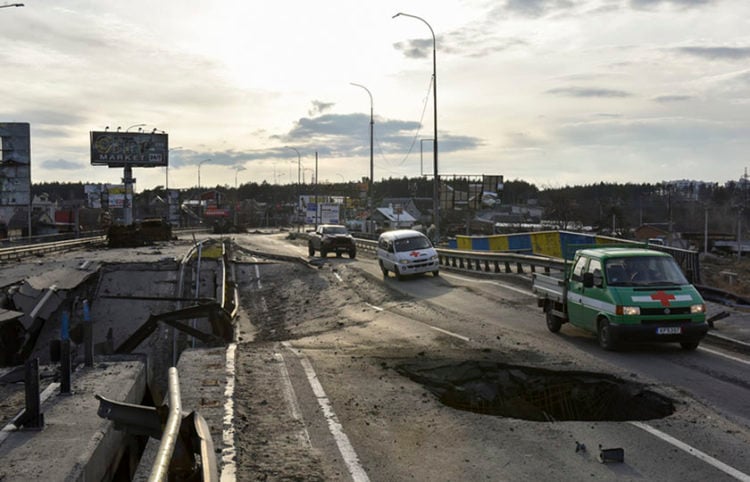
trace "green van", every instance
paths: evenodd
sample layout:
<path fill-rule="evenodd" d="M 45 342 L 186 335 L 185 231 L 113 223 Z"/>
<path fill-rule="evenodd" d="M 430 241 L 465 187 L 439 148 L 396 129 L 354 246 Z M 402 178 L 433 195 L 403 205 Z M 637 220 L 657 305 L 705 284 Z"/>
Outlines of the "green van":
<path fill-rule="evenodd" d="M 531 288 L 537 296 L 538 304 L 546 314 L 548 330 L 557 333 L 563 324 L 569 322 L 573 325 L 596 334 L 600 345 L 607 350 L 615 349 L 622 342 L 654 341 L 659 342 L 678 342 L 684 350 L 695 350 L 708 330 L 704 299 L 685 277 L 676 261 L 668 253 L 642 248 L 601 247 L 578 250 L 565 279 L 535 273 Z"/>

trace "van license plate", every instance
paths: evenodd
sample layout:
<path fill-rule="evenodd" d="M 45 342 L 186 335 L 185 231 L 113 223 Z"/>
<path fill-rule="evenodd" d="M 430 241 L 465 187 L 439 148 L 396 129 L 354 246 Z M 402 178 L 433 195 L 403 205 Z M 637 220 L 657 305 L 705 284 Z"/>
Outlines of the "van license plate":
<path fill-rule="evenodd" d="M 681 327 L 658 327 L 656 331 L 657 335 L 666 334 L 681 334 Z"/>

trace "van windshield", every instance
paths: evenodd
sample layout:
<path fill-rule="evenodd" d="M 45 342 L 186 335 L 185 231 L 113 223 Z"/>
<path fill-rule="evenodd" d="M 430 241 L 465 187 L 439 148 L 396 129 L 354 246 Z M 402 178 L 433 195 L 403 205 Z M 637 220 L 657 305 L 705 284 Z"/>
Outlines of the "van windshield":
<path fill-rule="evenodd" d="M 605 270 L 608 286 L 673 286 L 689 284 L 676 261 L 672 257 L 654 256 L 638 256 L 634 257 L 613 258 L 606 261 Z"/>
<path fill-rule="evenodd" d="M 432 247 L 429 239 L 423 236 L 417 236 L 413 237 L 400 239 L 395 240 L 394 244 L 396 252 L 401 252 L 414 250 L 421 249 L 426 249 Z"/>

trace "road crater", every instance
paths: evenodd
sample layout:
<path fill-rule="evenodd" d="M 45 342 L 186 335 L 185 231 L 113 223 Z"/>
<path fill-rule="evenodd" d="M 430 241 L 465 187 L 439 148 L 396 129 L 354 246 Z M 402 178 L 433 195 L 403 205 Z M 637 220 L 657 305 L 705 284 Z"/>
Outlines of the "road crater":
<path fill-rule="evenodd" d="M 444 404 L 452 408 L 478 413 L 534 421 L 641 421 L 663 418 L 675 413 L 673 400 L 650 389 L 646 385 L 607 374 L 582 371 L 559 371 L 535 367 L 507 364 L 488 361 L 430 362 L 426 360 L 412 363 L 402 363 L 395 367 L 397 372 L 424 386 Z"/>

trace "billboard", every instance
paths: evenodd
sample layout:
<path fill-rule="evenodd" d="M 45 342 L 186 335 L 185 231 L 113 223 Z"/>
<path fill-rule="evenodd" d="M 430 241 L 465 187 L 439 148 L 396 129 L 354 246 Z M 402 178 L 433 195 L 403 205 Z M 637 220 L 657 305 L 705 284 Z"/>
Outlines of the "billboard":
<path fill-rule="evenodd" d="M 111 167 L 161 167 L 168 166 L 168 135 L 163 133 L 148 133 L 140 132 L 136 133 L 99 131 L 92 131 L 90 135 L 91 149 L 91 165 L 105 165 Z"/>
<path fill-rule="evenodd" d="M 0 206 L 6 207 L 15 206 L 29 206 L 31 201 L 30 154 L 30 123 L 0 123 Z"/>

